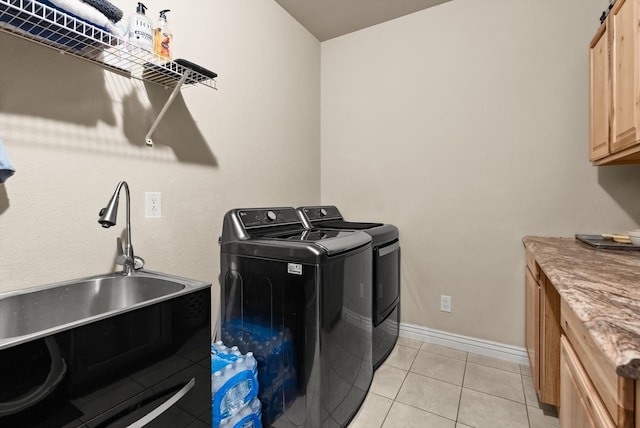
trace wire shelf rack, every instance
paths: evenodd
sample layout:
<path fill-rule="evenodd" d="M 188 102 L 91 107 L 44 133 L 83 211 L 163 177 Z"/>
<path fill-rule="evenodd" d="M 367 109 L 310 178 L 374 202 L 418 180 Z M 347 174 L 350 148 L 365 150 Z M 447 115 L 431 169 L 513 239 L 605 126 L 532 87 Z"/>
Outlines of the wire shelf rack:
<path fill-rule="evenodd" d="M 215 89 L 217 74 L 188 61 L 182 60 L 169 61 L 151 52 L 134 45 L 102 28 L 36 0 L 0 0 L 0 30 L 91 62 L 128 77 L 155 83 L 165 87 L 178 89 L 183 84 L 198 84 Z"/>

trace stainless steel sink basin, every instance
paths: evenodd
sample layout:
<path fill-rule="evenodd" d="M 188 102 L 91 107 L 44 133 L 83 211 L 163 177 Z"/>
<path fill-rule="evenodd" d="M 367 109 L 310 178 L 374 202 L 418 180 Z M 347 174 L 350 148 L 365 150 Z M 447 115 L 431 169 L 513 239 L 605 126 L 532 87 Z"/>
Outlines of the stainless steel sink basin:
<path fill-rule="evenodd" d="M 150 271 L 137 271 L 133 276 L 125 276 L 118 274 L 110 274 L 62 282 L 0 295 L 0 349 L 103 318 L 179 296 L 212 285 L 207 283 Z"/>

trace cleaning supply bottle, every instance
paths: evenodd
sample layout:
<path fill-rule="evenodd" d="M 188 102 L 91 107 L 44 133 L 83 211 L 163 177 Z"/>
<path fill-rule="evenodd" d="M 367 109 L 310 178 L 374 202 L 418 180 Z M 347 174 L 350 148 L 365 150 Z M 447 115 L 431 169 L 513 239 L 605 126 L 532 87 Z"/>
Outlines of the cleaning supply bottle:
<path fill-rule="evenodd" d="M 171 48 L 172 46 L 172 33 L 169 27 L 166 15 L 170 10 L 160 10 L 159 21 L 159 26 L 154 31 L 154 52 L 158 55 L 166 59 L 171 60 L 172 56 Z"/>
<path fill-rule="evenodd" d="M 152 22 L 145 14 L 146 7 L 143 3 L 138 2 L 136 13 L 131 15 L 129 18 L 129 26 L 128 37 L 129 43 L 149 51 L 153 51 L 153 26 Z"/>

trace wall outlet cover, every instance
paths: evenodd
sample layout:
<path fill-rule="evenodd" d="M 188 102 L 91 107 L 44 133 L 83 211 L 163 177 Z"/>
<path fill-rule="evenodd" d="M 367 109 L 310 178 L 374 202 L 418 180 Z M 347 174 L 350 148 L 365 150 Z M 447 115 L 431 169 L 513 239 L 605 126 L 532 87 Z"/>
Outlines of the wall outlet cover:
<path fill-rule="evenodd" d="M 161 210 L 162 201 L 161 196 L 161 192 L 145 192 L 145 217 L 149 218 L 156 217 L 162 217 Z"/>
<path fill-rule="evenodd" d="M 452 305 L 451 296 L 443 295 L 441 295 L 441 301 L 440 310 L 444 312 L 448 312 L 448 313 L 452 312 Z"/>

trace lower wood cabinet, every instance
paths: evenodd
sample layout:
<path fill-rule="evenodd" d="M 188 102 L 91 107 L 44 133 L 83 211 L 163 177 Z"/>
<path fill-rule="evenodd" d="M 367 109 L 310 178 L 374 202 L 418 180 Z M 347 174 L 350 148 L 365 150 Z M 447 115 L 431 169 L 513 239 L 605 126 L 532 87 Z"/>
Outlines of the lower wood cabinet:
<path fill-rule="evenodd" d="M 616 371 L 596 344 L 584 325 L 565 300 L 561 300 L 561 324 L 563 332 L 564 350 L 563 359 L 568 360 L 567 356 L 573 356 L 574 364 L 566 364 L 575 368 L 572 372 L 584 400 L 591 415 L 597 423 L 595 427 L 607 427 L 630 428 L 635 426 L 635 393 L 636 383 L 634 379 L 619 376 Z M 563 428 L 580 426 L 573 423 L 570 417 L 562 418 L 563 407 L 575 401 L 561 394 L 560 402 L 561 418 L 561 424 Z M 563 384 L 566 376 L 561 378 L 561 389 L 569 397 L 573 397 Z M 611 426 L 604 423 L 608 419 L 600 415 L 606 415 L 611 422 Z M 584 382 L 577 382 L 581 378 Z"/>
<path fill-rule="evenodd" d="M 640 381 L 619 375 L 610 358 L 595 339 L 589 327 L 590 323 L 606 322 L 607 320 L 594 319 L 589 305 L 598 304 L 599 295 L 596 290 L 591 297 L 584 289 L 582 293 L 565 293 L 571 282 L 561 277 L 563 270 L 555 269 L 553 257 L 541 258 L 542 268 L 535 256 L 536 246 L 530 247 L 525 241 L 526 255 L 525 286 L 525 339 L 534 385 L 540 402 L 551 404 L 558 408 L 561 428 L 640 428 Z M 556 284 L 546 275 L 542 267 L 548 270 Z M 559 267 L 566 269 L 566 256 Z M 562 296 L 557 292 L 556 286 L 563 292 Z M 559 257 L 564 256 L 561 249 Z"/>
<path fill-rule="evenodd" d="M 526 322 L 525 329 L 526 347 L 531 369 L 534 386 L 536 392 L 540 392 L 540 377 L 538 360 L 540 353 L 540 325 L 539 321 L 540 301 L 540 286 L 528 267 L 525 272 L 525 312 Z"/>
<path fill-rule="evenodd" d="M 560 297 L 553 285 L 546 276 L 541 275 L 540 320 L 540 379 L 541 377 L 539 396 L 540 401 L 546 403 L 556 406 L 560 406 L 560 330 Z"/>
<path fill-rule="evenodd" d="M 612 428 L 616 427 L 598 393 L 581 364 L 578 357 L 564 334 L 561 338 L 561 363 L 560 390 L 561 404 L 559 412 L 561 427 L 566 428 Z"/>
<path fill-rule="evenodd" d="M 540 268 L 531 254 L 527 250 L 527 267 L 525 275 L 525 285 L 526 345 L 529 358 L 534 386 L 541 402 L 556 406 L 560 405 L 560 298 L 558 293 Z"/>

